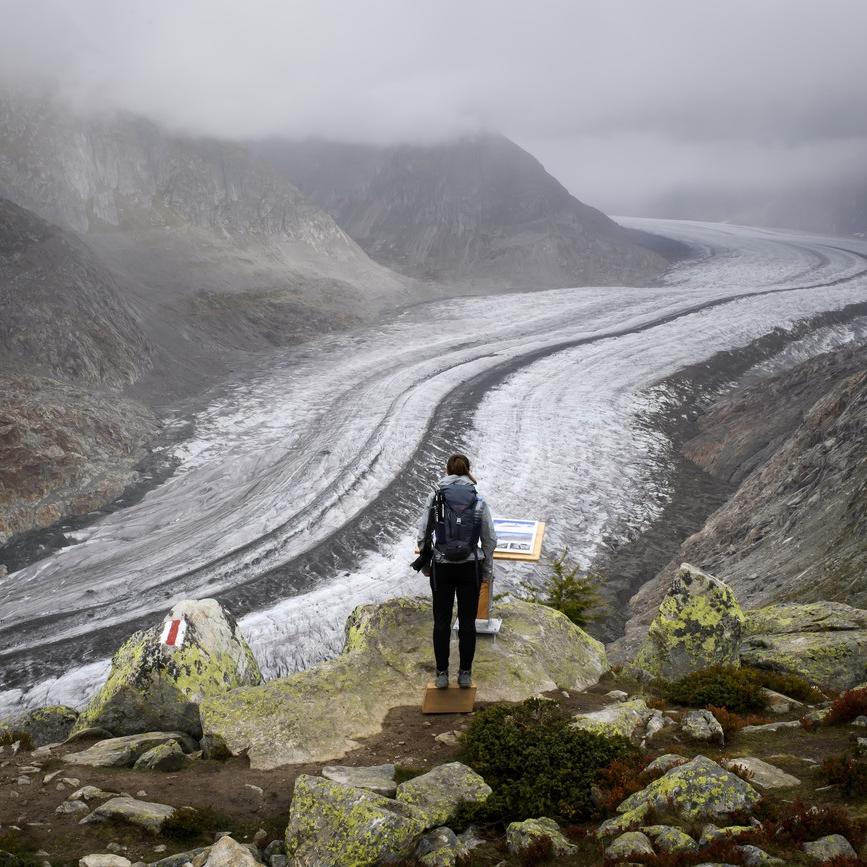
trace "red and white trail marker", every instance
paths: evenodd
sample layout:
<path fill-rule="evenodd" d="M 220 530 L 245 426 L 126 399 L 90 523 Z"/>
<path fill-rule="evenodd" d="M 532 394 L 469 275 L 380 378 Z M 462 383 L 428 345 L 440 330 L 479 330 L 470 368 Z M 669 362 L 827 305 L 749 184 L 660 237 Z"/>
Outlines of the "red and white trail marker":
<path fill-rule="evenodd" d="M 187 627 L 186 619 L 181 618 L 179 619 L 170 619 L 165 622 L 160 640 L 162 644 L 168 647 L 177 649 L 183 645 Z"/>

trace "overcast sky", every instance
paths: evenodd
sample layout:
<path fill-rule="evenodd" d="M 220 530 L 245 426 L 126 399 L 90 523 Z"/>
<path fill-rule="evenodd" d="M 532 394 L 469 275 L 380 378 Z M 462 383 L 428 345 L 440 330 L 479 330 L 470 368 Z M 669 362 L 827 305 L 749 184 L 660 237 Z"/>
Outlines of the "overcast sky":
<path fill-rule="evenodd" d="M 867 0 L 413 0 L 280 0 L 0 0 L 0 76 L 6 83 L 50 85 L 82 109 L 125 109 L 189 132 L 241 139 L 279 134 L 380 142 L 444 138 L 482 127 L 501 130 L 530 150 L 581 199 L 615 212 L 638 212 L 661 191 L 697 185 L 790 184 L 866 170 L 867 150 Z"/>

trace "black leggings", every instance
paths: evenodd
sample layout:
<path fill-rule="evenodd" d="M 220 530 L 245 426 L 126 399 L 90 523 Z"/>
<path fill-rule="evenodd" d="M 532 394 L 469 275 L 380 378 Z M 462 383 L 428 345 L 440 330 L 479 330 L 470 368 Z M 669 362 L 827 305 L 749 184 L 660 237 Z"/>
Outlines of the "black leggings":
<path fill-rule="evenodd" d="M 471 670 L 475 651 L 476 639 L 475 623 L 479 597 L 479 590 L 475 562 L 453 564 L 435 564 L 435 580 L 431 579 L 434 624 L 433 631 L 434 652 L 437 671 L 448 670 L 453 604 L 456 595 L 458 604 L 460 670 Z"/>

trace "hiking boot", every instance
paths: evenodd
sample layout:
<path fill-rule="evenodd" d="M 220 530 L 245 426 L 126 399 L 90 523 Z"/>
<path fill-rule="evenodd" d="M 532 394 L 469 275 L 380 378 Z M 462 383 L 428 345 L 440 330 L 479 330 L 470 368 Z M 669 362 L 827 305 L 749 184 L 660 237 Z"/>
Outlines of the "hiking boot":
<path fill-rule="evenodd" d="M 445 670 L 436 672 L 435 687 L 438 689 L 448 689 L 448 670 Z"/>
<path fill-rule="evenodd" d="M 457 681 L 460 688 L 470 688 L 472 685 L 472 678 L 470 670 L 459 670 Z"/>

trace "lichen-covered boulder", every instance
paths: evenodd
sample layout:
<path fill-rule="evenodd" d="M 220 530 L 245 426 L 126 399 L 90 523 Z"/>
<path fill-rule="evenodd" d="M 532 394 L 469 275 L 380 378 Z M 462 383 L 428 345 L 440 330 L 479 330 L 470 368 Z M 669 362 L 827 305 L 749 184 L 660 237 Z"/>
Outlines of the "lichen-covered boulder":
<path fill-rule="evenodd" d="M 652 845 L 648 837 L 640 831 L 630 831 L 620 835 L 607 846 L 604 853 L 606 859 L 613 861 L 627 861 L 634 857 L 652 857 L 655 853 Z"/>
<path fill-rule="evenodd" d="M 378 733 L 390 708 L 419 703 L 424 686 L 433 673 L 430 600 L 418 598 L 393 598 L 383 603 L 358 607 L 348 619 L 344 650 L 338 657 L 293 675 L 205 699 L 199 708 L 205 737 L 219 737 L 233 754 L 246 753 L 253 768 L 269 769 L 287 764 L 326 761 L 340 757 L 355 748 L 360 740 Z M 543 605 L 517 601 L 500 604 L 497 611 L 504 623 L 496 641 L 479 641 L 473 671 L 480 701 L 521 701 L 546 690 L 581 690 L 596 683 L 608 667 L 604 647 L 555 610 Z"/>
<path fill-rule="evenodd" d="M 803 846 L 804 852 L 811 858 L 820 863 L 829 862 L 839 858 L 857 860 L 857 853 L 848 840 L 840 834 L 832 834 L 810 842 L 805 842 Z"/>
<path fill-rule="evenodd" d="M 412 853 L 419 838 L 428 826 L 428 816 L 414 806 L 389 799 L 368 791 L 347 786 L 322 778 L 300 774 L 296 780 L 285 837 L 286 854 L 296 867 L 341 867 L 346 864 L 370 865 L 408 857 Z"/>
<path fill-rule="evenodd" d="M 181 769 L 188 761 L 182 749 L 176 740 L 172 740 L 158 745 L 143 753 L 135 762 L 133 767 L 137 770 L 152 770 L 168 772 L 173 772 Z"/>
<path fill-rule="evenodd" d="M 400 784 L 397 788 L 396 800 L 417 807 L 427 815 L 429 826 L 446 825 L 452 820 L 461 805 L 482 806 L 493 792 L 481 776 L 467 766 L 455 761 L 435 767 L 431 771 Z"/>
<path fill-rule="evenodd" d="M 423 835 L 417 844 L 414 855 L 415 860 L 425 867 L 452 867 L 456 865 L 460 849 L 457 835 L 448 827 L 440 827 L 432 830 Z"/>
<path fill-rule="evenodd" d="M 679 852 L 694 851 L 699 847 L 694 838 L 675 826 L 665 825 L 642 826 L 641 831 L 653 841 L 655 847 L 662 852 Z"/>
<path fill-rule="evenodd" d="M 681 723 L 681 731 L 687 737 L 695 741 L 716 743 L 723 746 L 725 739 L 723 728 L 714 715 L 709 710 L 691 710 L 685 714 Z"/>
<path fill-rule="evenodd" d="M 79 715 L 77 711 L 70 707 L 60 705 L 41 707 L 7 717 L 0 721 L 0 735 L 22 732 L 27 734 L 35 747 L 63 742 L 67 738 Z"/>
<path fill-rule="evenodd" d="M 100 725 L 117 736 L 153 730 L 179 729 L 199 738 L 202 732 L 198 706 L 204 698 L 224 693 L 236 687 L 259 684 L 262 679 L 257 663 L 234 618 L 215 599 L 183 600 L 176 604 L 163 623 L 132 635 L 113 656 L 109 678 L 79 717 L 74 730 Z M 180 624 L 172 629 L 172 621 Z"/>
<path fill-rule="evenodd" d="M 116 821 L 132 824 L 142 828 L 152 834 L 158 834 L 166 820 L 176 812 L 172 806 L 158 803 L 143 801 L 129 797 L 117 797 L 100 804 L 90 815 L 81 820 L 81 824 L 97 822 Z"/>
<path fill-rule="evenodd" d="M 816 602 L 812 603 L 787 603 L 747 611 L 739 657 L 743 664 L 802 676 L 821 687 L 836 689 L 847 689 L 863 681 L 867 670 L 867 611 L 836 602 Z"/>
<path fill-rule="evenodd" d="M 617 813 L 628 814 L 643 807 L 657 809 L 660 813 L 673 812 L 683 820 L 724 820 L 734 814 L 749 810 L 760 800 L 760 795 L 751 785 L 705 756 L 696 756 L 693 760 L 670 770 L 662 777 L 652 782 L 642 790 L 631 795 L 618 806 Z"/>
<path fill-rule="evenodd" d="M 659 771 L 666 772 L 672 768 L 689 762 L 687 758 L 678 754 L 663 754 L 652 761 L 646 766 L 645 771 Z"/>
<path fill-rule="evenodd" d="M 653 712 L 642 698 L 613 703 L 597 711 L 578 714 L 574 717 L 573 726 L 579 729 L 608 736 L 622 736 L 636 743 L 640 742 L 645 733 L 645 727 Z"/>
<path fill-rule="evenodd" d="M 551 844 L 551 854 L 556 857 L 564 857 L 570 855 L 576 851 L 577 847 L 566 839 L 555 820 L 545 817 L 540 817 L 512 823 L 508 826 L 506 835 L 507 847 L 510 854 L 519 858 L 523 856 L 541 840 L 549 840 Z"/>
<path fill-rule="evenodd" d="M 688 564 L 683 564 L 677 572 L 631 668 L 657 677 L 676 679 L 696 670 L 715 664 L 737 664 L 744 615 L 731 589 L 722 581 Z"/>
<path fill-rule="evenodd" d="M 171 742 L 177 742 L 189 752 L 195 749 L 196 743 L 183 732 L 147 732 L 142 734 L 131 735 L 99 741 L 83 751 L 65 754 L 62 758 L 64 763 L 97 767 L 131 767 L 141 755 L 158 746 Z"/>

